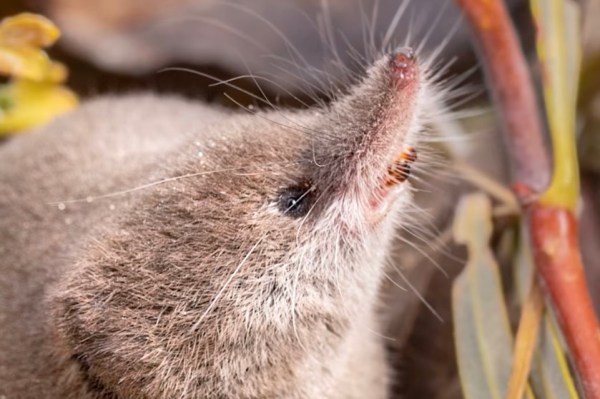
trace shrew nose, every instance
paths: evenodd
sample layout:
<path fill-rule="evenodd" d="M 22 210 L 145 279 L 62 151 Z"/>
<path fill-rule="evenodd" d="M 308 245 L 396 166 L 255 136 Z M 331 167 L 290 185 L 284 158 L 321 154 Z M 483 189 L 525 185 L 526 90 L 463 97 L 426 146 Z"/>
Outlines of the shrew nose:
<path fill-rule="evenodd" d="M 392 53 L 392 57 L 397 60 L 403 62 L 401 61 L 407 62 L 414 61 L 416 58 L 413 49 L 410 47 L 397 47 Z"/>
<path fill-rule="evenodd" d="M 411 47 L 402 47 L 394 50 L 391 54 L 390 64 L 392 77 L 394 78 L 398 86 L 403 86 L 413 80 L 416 76 L 417 68 L 416 57 Z"/>

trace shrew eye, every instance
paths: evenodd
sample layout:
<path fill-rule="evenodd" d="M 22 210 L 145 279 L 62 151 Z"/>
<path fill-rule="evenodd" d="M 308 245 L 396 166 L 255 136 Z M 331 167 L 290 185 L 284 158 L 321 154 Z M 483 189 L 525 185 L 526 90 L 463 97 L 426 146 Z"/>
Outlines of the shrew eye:
<path fill-rule="evenodd" d="M 278 200 L 278 206 L 281 212 L 289 216 L 296 218 L 304 216 L 308 213 L 312 205 L 313 199 L 313 188 L 308 184 L 300 184 L 302 185 L 288 187 L 281 191 Z"/>

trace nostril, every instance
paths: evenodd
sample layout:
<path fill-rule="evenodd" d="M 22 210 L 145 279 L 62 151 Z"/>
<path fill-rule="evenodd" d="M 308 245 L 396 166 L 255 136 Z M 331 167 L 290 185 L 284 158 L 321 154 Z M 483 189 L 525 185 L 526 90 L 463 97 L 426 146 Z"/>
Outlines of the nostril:
<path fill-rule="evenodd" d="M 415 73 L 416 57 L 411 47 L 401 47 L 394 50 L 391 54 L 390 67 L 391 65 L 392 74 L 399 84 L 406 81 L 410 80 L 415 77 Z"/>
<path fill-rule="evenodd" d="M 408 47 L 400 47 L 395 49 L 392 53 L 392 58 L 393 62 L 402 62 L 406 63 L 408 62 L 415 61 L 416 57 L 414 52 L 412 48 Z"/>
<path fill-rule="evenodd" d="M 414 60 L 415 58 L 415 53 L 412 47 L 399 47 L 394 51 L 393 55 L 405 55 L 403 56 L 410 60 Z"/>

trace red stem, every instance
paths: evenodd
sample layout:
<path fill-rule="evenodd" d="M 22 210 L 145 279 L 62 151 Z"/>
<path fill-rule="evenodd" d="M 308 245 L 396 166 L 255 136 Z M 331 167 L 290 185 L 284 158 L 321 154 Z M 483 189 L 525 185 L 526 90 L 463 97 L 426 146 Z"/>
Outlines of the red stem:
<path fill-rule="evenodd" d="M 541 192 L 549 182 L 550 168 L 548 153 L 545 148 L 535 93 L 526 62 L 508 14 L 502 2 L 497 0 L 457 0 L 458 4 L 462 7 L 471 25 L 477 33 L 474 37 L 478 43 L 482 59 L 486 61 L 486 70 L 488 78 L 491 82 L 496 103 L 502 105 L 499 109 L 502 115 L 501 122 L 504 126 L 504 136 L 513 158 L 512 165 L 515 180 L 525 184 L 537 192 Z"/>
<path fill-rule="evenodd" d="M 577 224 L 572 212 L 566 209 L 535 204 L 528 213 L 530 230 L 534 251 L 535 263 L 550 296 L 564 335 L 567 339 L 573 360 L 580 375 L 586 397 L 590 399 L 600 398 L 600 331 L 588 292 L 577 239 Z"/>

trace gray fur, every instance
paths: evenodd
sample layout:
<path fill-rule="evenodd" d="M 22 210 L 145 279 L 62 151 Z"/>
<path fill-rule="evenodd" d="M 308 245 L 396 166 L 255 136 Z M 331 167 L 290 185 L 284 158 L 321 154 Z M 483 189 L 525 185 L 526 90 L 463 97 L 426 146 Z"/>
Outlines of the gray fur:
<path fill-rule="evenodd" d="M 377 301 L 389 246 L 404 208 L 411 202 L 409 184 L 401 184 L 390 211 L 375 223 L 368 201 L 393 157 L 419 132 L 424 79 L 419 72 L 406 86 L 396 86 L 387 55 L 370 70 L 367 78 L 328 109 L 237 115 L 181 99 L 142 95 L 96 99 L 43 128 L 15 138 L 0 147 L 0 394 L 10 398 L 205 398 L 387 398 L 390 377 L 383 346 Z M 294 219 L 277 208 L 278 195 L 286 186 L 309 180 L 317 200 L 307 216 Z"/>

